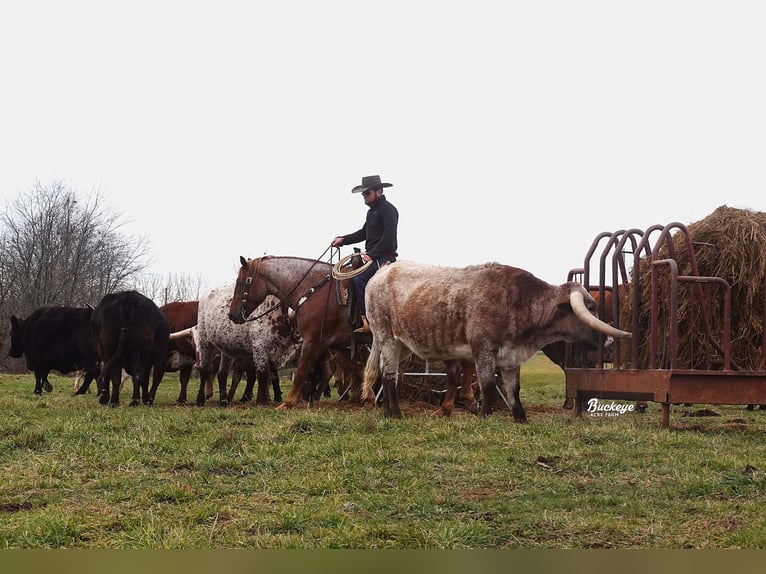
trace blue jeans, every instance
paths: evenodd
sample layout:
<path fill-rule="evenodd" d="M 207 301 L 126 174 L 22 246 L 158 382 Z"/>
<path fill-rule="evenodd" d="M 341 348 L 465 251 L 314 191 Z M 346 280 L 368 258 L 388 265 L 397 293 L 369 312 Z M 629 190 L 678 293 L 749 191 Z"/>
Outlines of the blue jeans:
<path fill-rule="evenodd" d="M 382 259 L 374 260 L 373 262 L 366 270 L 353 278 L 354 289 L 358 299 L 360 313 L 366 316 L 365 299 L 364 301 L 366 287 L 368 282 L 381 267 L 390 261 L 386 258 L 380 258 Z"/>

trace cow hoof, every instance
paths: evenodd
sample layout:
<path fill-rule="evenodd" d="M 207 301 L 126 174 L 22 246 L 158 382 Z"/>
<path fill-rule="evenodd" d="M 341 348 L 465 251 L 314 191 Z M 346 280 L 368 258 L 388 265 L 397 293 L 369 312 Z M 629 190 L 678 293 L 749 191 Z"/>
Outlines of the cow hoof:
<path fill-rule="evenodd" d="M 52 392 L 53 388 L 52 384 L 49 382 L 48 381 L 44 381 L 43 383 L 43 387 L 46 392 Z"/>
<path fill-rule="evenodd" d="M 227 407 L 229 403 L 228 400 L 224 399 L 220 401 L 219 404 L 222 407 Z"/>
<path fill-rule="evenodd" d="M 178 400 L 173 404 L 176 406 L 187 406 L 187 402 L 186 401 L 182 401 Z"/>

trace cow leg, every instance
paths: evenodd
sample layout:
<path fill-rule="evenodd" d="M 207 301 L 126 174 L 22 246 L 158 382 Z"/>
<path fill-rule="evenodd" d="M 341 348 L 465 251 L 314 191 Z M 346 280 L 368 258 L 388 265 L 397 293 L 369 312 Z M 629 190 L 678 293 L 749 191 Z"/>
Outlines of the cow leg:
<path fill-rule="evenodd" d="M 185 405 L 187 402 L 187 389 L 193 366 L 189 366 L 187 367 L 182 367 L 179 371 L 179 375 L 180 389 L 178 398 L 175 403 L 177 405 Z"/>
<path fill-rule="evenodd" d="M 98 387 L 100 404 L 115 407 L 119 405 L 119 397 L 122 369 L 119 361 L 108 361 L 103 369 L 99 378 Z M 109 366 L 110 362 L 114 363 Z"/>
<path fill-rule="evenodd" d="M 129 406 L 135 407 L 140 405 L 140 401 L 142 388 L 144 384 L 144 374 L 140 369 L 137 374 L 133 376 L 133 389 L 131 401 Z M 115 391 L 114 394 L 118 394 L 119 391 Z"/>
<path fill-rule="evenodd" d="M 381 350 L 381 361 L 382 381 L 384 397 L 384 416 L 398 419 L 402 418 L 399 403 L 397 383 L 398 371 L 401 349 L 399 343 L 392 338 L 388 341 L 383 343 Z"/>
<path fill-rule="evenodd" d="M 41 371 L 35 370 L 35 385 L 33 393 L 35 395 L 42 395 L 42 383 L 44 375 Z"/>
<path fill-rule="evenodd" d="M 486 417 L 492 413 L 497 394 L 496 380 L 495 375 L 495 356 L 486 353 L 475 361 L 476 371 L 482 396 L 481 412 L 481 416 Z"/>
<path fill-rule="evenodd" d="M 82 383 L 78 386 L 74 393 L 76 395 L 81 395 L 85 394 L 89 392 L 89 388 L 92 382 L 97 379 L 97 372 L 91 371 L 87 371 L 83 373 L 83 379 Z"/>
<path fill-rule="evenodd" d="M 148 405 L 153 405 L 155 398 L 157 389 L 165 373 L 166 361 L 163 359 L 158 358 L 155 362 L 151 372 L 152 380 L 152 385 L 147 398 L 144 399 L 144 403 Z M 148 381 L 148 372 L 147 374 L 147 383 Z"/>
<path fill-rule="evenodd" d="M 509 369 L 502 369 L 502 377 L 504 390 L 513 416 L 516 422 L 524 423 L 528 421 L 521 402 L 519 393 L 520 389 L 520 367 L 516 367 Z"/>

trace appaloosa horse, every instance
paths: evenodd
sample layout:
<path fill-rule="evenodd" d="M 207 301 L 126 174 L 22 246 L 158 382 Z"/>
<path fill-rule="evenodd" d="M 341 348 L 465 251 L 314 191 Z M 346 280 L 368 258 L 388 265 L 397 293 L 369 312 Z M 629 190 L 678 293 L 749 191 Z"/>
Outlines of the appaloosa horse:
<path fill-rule="evenodd" d="M 332 268 L 331 264 L 316 260 L 293 257 L 264 256 L 256 259 L 240 258 L 241 264 L 230 306 L 229 318 L 235 323 L 243 324 L 254 310 L 269 295 L 273 295 L 296 312 L 296 320 L 303 343 L 297 366 L 294 375 L 292 388 L 279 408 L 292 408 L 301 398 L 302 387 L 310 378 L 316 364 L 330 350 L 347 350 L 351 344 L 352 329 L 347 319 L 347 307 L 339 303 L 336 293 L 336 280 L 331 275 Z"/>
<path fill-rule="evenodd" d="M 213 356 L 217 350 L 221 356 L 217 374 L 221 404 L 225 406 L 233 399 L 233 392 L 226 393 L 226 380 L 234 360 L 239 360 L 245 368 L 249 366 L 254 369 L 258 382 L 257 404 L 267 404 L 269 400 L 268 384 L 274 385 L 275 398 L 281 400 L 278 383 L 274 384 L 273 374 L 293 358 L 300 348 L 300 339 L 288 308 L 281 306 L 273 312 L 264 313 L 280 304 L 275 297 L 267 297 L 257 310 L 261 318 L 235 326 L 228 320 L 232 283 L 206 290 L 200 297 L 196 341 L 200 373 L 200 388 L 196 403 L 201 406 L 205 403 L 205 385 L 213 376 Z M 253 381 L 248 381 L 248 390 L 251 396 Z"/>

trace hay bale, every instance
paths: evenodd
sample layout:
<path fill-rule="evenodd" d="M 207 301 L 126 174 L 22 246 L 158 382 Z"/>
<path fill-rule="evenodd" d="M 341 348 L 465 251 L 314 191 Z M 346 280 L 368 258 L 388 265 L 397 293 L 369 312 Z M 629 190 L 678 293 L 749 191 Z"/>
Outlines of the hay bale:
<path fill-rule="evenodd" d="M 723 205 L 704 219 L 687 226 L 693 247 L 699 273 L 693 272 L 684 234 L 678 230 L 672 238 L 679 275 L 694 275 L 719 277 L 727 281 L 731 288 L 731 322 L 732 360 L 741 370 L 756 370 L 760 367 L 763 330 L 764 296 L 764 279 L 766 272 L 766 213 L 728 207 Z M 707 340 L 703 317 L 703 310 L 696 297 L 697 284 L 684 283 L 678 287 L 678 368 L 689 369 L 716 370 L 722 367 L 722 357 Z M 669 367 L 669 272 L 663 265 L 659 286 L 660 306 L 659 310 L 660 328 L 659 336 L 658 367 L 665 368 Z M 641 299 L 639 315 L 640 332 L 648 335 L 651 308 L 651 266 L 644 257 L 639 264 Z M 705 287 L 713 338 L 723 345 L 723 294 L 720 287 Z M 649 337 L 643 335 L 638 368 L 646 368 L 649 363 Z M 622 302 L 621 325 L 629 329 L 630 315 L 630 296 Z M 669 257 L 668 246 L 663 246 L 660 257 Z"/>

